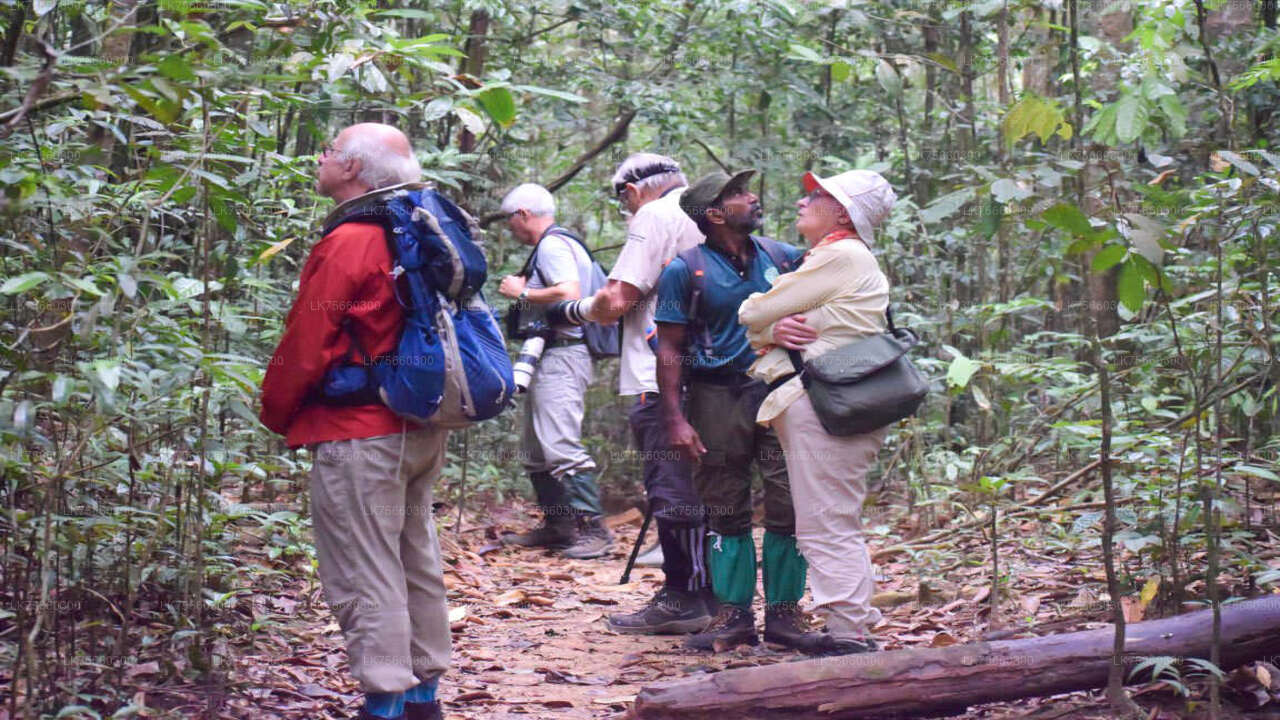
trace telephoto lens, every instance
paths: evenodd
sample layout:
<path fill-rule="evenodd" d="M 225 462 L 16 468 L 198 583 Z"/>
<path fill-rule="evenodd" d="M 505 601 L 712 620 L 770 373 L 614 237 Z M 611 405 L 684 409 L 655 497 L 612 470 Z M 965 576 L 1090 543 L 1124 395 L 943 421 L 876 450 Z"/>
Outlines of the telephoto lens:
<path fill-rule="evenodd" d="M 527 391 L 545 346 L 545 339 L 539 335 L 527 339 L 522 345 L 517 358 L 512 367 L 516 393 L 521 394 Z"/>
<path fill-rule="evenodd" d="M 547 320 L 553 325 L 569 325 L 580 326 L 591 321 L 586 318 L 590 314 L 595 300 L 594 296 L 570 301 L 559 301 L 548 306 L 546 313 Z"/>

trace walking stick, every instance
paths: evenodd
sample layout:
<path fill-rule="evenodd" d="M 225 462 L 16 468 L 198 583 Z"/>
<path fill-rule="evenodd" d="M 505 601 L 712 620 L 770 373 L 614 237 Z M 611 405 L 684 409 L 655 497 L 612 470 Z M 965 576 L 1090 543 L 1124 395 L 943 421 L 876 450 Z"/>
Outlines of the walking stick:
<path fill-rule="evenodd" d="M 637 558 L 645 536 L 653 517 L 652 505 L 650 504 L 646 512 L 641 528 L 630 555 L 628 562 L 620 580 L 620 584 L 627 584 L 630 579 L 630 575 Z"/>

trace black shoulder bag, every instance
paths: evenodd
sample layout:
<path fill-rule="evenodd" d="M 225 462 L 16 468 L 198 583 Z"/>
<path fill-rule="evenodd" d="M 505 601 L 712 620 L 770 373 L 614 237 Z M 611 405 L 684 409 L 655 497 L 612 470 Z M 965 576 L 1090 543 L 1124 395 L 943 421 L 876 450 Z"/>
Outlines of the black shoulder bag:
<path fill-rule="evenodd" d="M 906 354 L 920 341 L 911 329 L 895 327 L 890 309 L 886 308 L 888 331 L 855 341 L 805 362 L 799 351 L 789 350 L 789 355 L 823 428 L 831 435 L 846 436 L 867 433 L 913 415 L 922 403 L 928 391 L 928 381 Z M 775 388 L 793 375 L 771 384 Z"/>

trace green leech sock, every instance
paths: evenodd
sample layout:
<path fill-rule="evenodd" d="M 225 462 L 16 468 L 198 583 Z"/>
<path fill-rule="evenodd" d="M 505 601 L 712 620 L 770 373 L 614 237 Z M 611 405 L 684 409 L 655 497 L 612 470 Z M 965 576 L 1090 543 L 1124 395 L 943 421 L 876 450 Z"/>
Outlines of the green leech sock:
<path fill-rule="evenodd" d="M 766 603 L 770 605 L 781 603 L 794 604 L 801 600 L 805 589 L 807 570 L 807 562 L 798 549 L 794 535 L 784 535 L 765 531 L 763 543 L 763 565 L 762 569 Z"/>
<path fill-rule="evenodd" d="M 711 543 L 708 548 L 708 561 L 713 589 L 718 600 L 723 604 L 729 604 L 749 609 L 754 595 L 756 576 L 756 562 L 755 547 L 750 534 L 728 536 L 713 534 Z"/>

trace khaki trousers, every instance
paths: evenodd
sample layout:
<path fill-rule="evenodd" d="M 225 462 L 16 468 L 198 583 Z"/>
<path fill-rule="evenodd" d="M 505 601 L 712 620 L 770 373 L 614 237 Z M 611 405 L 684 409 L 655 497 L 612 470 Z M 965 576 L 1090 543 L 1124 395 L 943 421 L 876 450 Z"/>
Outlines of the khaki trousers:
<path fill-rule="evenodd" d="M 570 473 L 588 472 L 597 468 L 580 437 L 585 408 L 585 392 L 593 377 L 592 359 L 585 343 L 569 346 L 546 349 L 537 367 L 525 398 L 525 410 L 522 420 L 522 436 L 523 466 L 528 473 L 550 472 L 557 480 Z"/>
<path fill-rule="evenodd" d="M 797 545 L 808 562 L 808 581 L 817 612 L 824 616 L 831 633 L 863 635 L 879 622 L 882 614 L 871 605 L 874 587 L 870 555 L 863 536 L 861 515 L 866 493 L 866 475 L 888 431 L 886 427 L 867 434 L 843 437 L 830 435 L 823 429 L 805 393 L 772 422 L 784 451 L 795 511 Z"/>
<path fill-rule="evenodd" d="M 447 430 L 425 429 L 396 435 L 316 444 L 311 479 L 311 504 L 320 578 L 326 599 L 344 633 L 352 675 L 359 681 L 364 692 L 400 692 L 443 674 L 450 661 L 451 641 L 438 540 L 432 513 L 432 488 L 443 466 Z"/>

